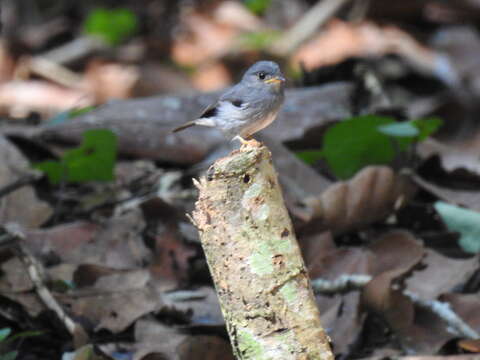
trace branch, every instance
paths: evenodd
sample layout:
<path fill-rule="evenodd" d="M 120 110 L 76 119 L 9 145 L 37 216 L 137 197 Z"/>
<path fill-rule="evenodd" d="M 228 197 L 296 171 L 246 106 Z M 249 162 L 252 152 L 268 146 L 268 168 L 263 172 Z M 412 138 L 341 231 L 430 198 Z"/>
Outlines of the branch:
<path fill-rule="evenodd" d="M 83 329 L 70 318 L 45 285 L 44 276 L 43 277 L 44 271 L 42 265 L 31 255 L 29 250 L 21 243 L 24 237 L 23 233 L 18 229 L 14 228 L 14 226 L 5 226 L 6 234 L 12 241 L 14 245 L 12 249 L 25 267 L 28 275 L 34 286 L 36 293 L 45 306 L 55 313 L 75 340 L 76 345 L 80 345 L 78 341 L 84 342 L 87 337 Z"/>
<path fill-rule="evenodd" d="M 237 358 L 245 360 L 265 358 L 280 359 L 333 359 L 328 338 L 320 324 L 319 313 L 289 215 L 285 207 L 281 191 L 268 149 L 252 140 L 248 145 L 215 162 L 207 172 L 207 177 L 194 182 L 200 192 L 192 220 L 198 229 L 203 247 L 216 288 L 234 352 Z"/>

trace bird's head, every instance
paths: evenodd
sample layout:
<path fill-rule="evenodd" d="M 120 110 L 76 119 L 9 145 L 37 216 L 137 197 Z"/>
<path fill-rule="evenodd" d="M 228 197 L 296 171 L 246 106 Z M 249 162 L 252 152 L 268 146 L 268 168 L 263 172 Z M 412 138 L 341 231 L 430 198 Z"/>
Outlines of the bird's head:
<path fill-rule="evenodd" d="M 279 92 L 283 90 L 285 79 L 281 71 L 279 66 L 275 62 L 269 61 L 259 61 L 250 67 L 243 76 L 242 81 L 246 83 L 250 86 L 260 88 L 267 88 L 272 90 L 276 92 Z"/>

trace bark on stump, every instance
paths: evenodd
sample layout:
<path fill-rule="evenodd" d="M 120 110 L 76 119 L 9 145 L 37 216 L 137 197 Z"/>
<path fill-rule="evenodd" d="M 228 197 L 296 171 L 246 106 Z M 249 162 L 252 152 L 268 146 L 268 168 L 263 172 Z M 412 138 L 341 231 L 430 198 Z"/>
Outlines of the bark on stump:
<path fill-rule="evenodd" d="M 306 270 L 288 213 L 285 207 L 281 191 L 268 149 L 262 145 L 253 141 L 248 145 L 213 163 L 206 176 L 196 183 L 200 193 L 193 216 L 193 220 L 199 231 L 202 244 L 217 291 L 235 356 L 239 359 L 253 359 L 258 360 L 277 359 L 333 359 L 327 337 L 320 323 L 319 314 Z"/>

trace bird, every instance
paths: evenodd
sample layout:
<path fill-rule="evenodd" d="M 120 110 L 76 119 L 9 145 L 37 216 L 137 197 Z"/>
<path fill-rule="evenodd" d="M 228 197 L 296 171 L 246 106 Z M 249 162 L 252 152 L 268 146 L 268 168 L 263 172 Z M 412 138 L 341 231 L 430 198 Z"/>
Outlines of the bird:
<path fill-rule="evenodd" d="M 275 119 L 284 101 L 284 89 L 285 79 L 278 64 L 272 61 L 258 61 L 245 72 L 240 82 L 227 90 L 212 104 L 205 109 L 199 117 L 172 130 L 172 132 L 177 132 L 197 125 L 218 128 L 227 138 L 238 139 L 243 145 L 247 144 L 252 135 L 271 124 Z"/>

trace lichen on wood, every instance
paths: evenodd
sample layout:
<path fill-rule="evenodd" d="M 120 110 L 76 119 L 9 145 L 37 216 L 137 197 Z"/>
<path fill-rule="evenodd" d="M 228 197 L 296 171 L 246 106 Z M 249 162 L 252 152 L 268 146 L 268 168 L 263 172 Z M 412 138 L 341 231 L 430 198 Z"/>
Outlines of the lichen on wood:
<path fill-rule="evenodd" d="M 253 359 L 257 360 L 276 359 L 333 359 L 327 337 L 320 323 L 319 314 L 306 270 L 288 213 L 285 207 L 281 191 L 268 148 L 254 141 L 229 155 L 215 162 L 204 177 L 195 183 L 199 189 L 199 196 L 193 216 L 193 220 L 199 231 L 202 244 L 216 288 L 235 355 L 239 359 Z"/>

